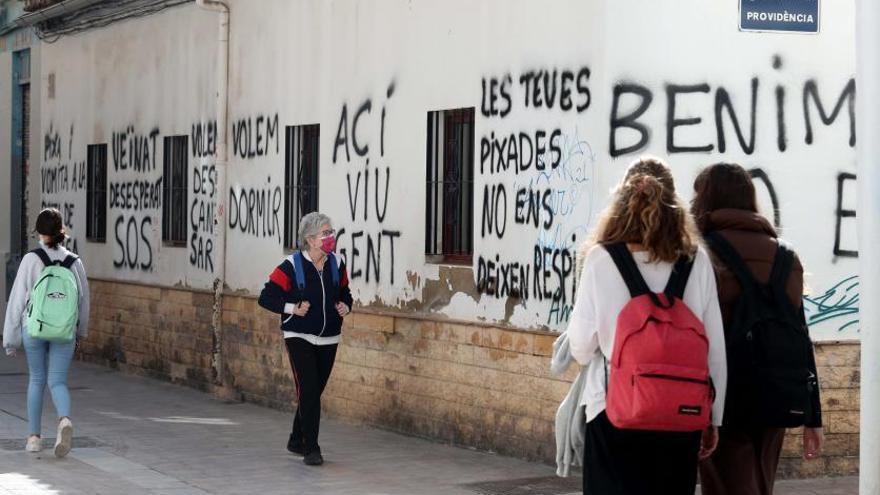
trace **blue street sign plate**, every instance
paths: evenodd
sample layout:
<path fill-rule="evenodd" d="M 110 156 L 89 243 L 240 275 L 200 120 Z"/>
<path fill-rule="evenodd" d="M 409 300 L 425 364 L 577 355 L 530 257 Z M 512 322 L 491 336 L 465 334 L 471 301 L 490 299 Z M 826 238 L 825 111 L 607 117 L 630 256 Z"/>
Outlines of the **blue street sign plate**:
<path fill-rule="evenodd" d="M 819 0 L 740 0 L 740 30 L 745 31 L 817 33 L 819 29 Z"/>

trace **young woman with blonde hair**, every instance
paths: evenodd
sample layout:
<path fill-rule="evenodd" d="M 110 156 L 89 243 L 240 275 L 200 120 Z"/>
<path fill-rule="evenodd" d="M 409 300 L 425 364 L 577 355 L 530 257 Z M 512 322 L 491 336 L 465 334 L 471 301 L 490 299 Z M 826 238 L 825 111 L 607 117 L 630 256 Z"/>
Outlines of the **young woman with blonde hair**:
<path fill-rule="evenodd" d="M 700 247 L 696 226 L 676 193 L 670 169 L 657 158 L 642 158 L 633 163 L 612 196 L 610 205 L 602 215 L 587 248 L 573 313 L 567 330 L 573 357 L 580 363 L 589 366 L 583 398 L 587 422 L 584 459 L 584 493 L 598 495 L 616 494 L 689 495 L 695 492 L 698 457 L 706 458 L 715 448 L 724 408 L 726 369 L 724 337 L 713 269 L 706 251 Z"/>

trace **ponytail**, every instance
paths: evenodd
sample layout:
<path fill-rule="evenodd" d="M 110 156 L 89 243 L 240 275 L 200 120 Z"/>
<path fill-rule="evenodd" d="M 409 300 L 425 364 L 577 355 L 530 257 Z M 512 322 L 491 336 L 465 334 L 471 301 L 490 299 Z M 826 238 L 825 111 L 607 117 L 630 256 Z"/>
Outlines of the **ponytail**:
<path fill-rule="evenodd" d="M 641 244 L 649 253 L 650 261 L 674 262 L 681 256 L 692 256 L 696 251 L 698 240 L 694 223 L 675 190 L 671 172 L 663 162 L 655 158 L 645 158 L 632 163 L 623 181 L 614 192 L 611 203 L 600 218 L 591 245 L 621 242 Z"/>

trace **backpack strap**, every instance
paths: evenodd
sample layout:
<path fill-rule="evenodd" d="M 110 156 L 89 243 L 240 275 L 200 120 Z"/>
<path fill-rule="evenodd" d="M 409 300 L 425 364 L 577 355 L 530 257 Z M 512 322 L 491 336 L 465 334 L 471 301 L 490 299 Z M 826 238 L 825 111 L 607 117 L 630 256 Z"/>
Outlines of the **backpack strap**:
<path fill-rule="evenodd" d="M 625 243 L 612 243 L 604 246 L 611 256 L 630 292 L 632 298 L 648 295 L 656 306 L 669 309 L 675 302 L 667 296 L 667 302 L 662 301 L 657 294 L 651 291 L 640 271 L 631 253 Z"/>
<path fill-rule="evenodd" d="M 616 243 L 606 244 L 603 246 L 609 254 L 617 267 L 623 279 L 626 284 L 632 298 L 634 298 L 651 293 L 650 289 L 640 272 L 634 259 L 626 244 L 622 243 Z"/>
<path fill-rule="evenodd" d="M 755 292 L 758 288 L 758 284 L 750 270 L 732 244 L 717 231 L 708 234 L 705 238 L 712 251 L 721 259 L 734 274 L 742 286 L 745 291 Z"/>
<path fill-rule="evenodd" d="M 340 282 L 339 266 L 335 256 L 332 252 L 327 255 L 327 260 L 325 263 L 330 263 L 330 269 L 334 286 L 338 287 Z"/>
<path fill-rule="evenodd" d="M 782 241 L 778 241 L 778 246 L 769 280 L 769 284 L 774 287 L 779 287 L 784 288 L 787 283 L 789 277 L 793 266 L 794 258 L 794 252 Z"/>
<path fill-rule="evenodd" d="M 783 241 L 779 240 L 776 254 L 768 283 L 774 295 L 778 302 L 783 304 L 787 307 L 791 306 L 789 298 L 787 294 L 787 283 L 793 267 L 795 255 L 792 249 Z M 797 309 L 792 306 L 792 310 Z"/>
<path fill-rule="evenodd" d="M 49 257 L 45 250 L 41 248 L 37 248 L 29 252 L 37 255 L 46 267 L 51 266 L 55 264 Z"/>
<path fill-rule="evenodd" d="M 305 278 L 304 269 L 303 256 L 301 251 L 297 251 L 293 256 L 293 260 L 296 283 L 299 290 L 301 291 L 305 289 Z"/>
<path fill-rule="evenodd" d="M 72 268 L 75 263 L 78 259 L 78 255 L 70 254 L 61 262 L 61 266 L 67 269 L 72 270 Z"/>
<path fill-rule="evenodd" d="M 687 283 L 694 264 L 694 259 L 687 256 L 681 256 L 674 265 L 670 278 L 664 291 L 668 299 L 676 298 L 682 300 Z"/>

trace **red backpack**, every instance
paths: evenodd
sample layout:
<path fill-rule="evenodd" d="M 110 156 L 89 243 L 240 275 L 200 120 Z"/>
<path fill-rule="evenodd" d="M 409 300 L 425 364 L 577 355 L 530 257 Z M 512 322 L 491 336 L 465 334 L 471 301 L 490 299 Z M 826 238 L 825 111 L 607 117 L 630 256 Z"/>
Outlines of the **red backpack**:
<path fill-rule="evenodd" d="M 633 296 L 618 316 L 613 353 L 610 365 L 610 384 L 606 366 L 606 412 L 611 424 L 622 429 L 688 432 L 702 430 L 710 424 L 710 414 L 714 396 L 708 365 L 709 342 L 703 324 L 683 301 L 683 294 L 694 262 L 685 257 L 680 258 L 675 265 L 669 281 L 663 293 L 653 293 L 642 276 L 632 255 L 624 243 L 605 245 Z"/>

